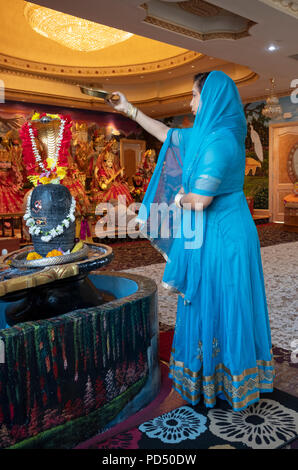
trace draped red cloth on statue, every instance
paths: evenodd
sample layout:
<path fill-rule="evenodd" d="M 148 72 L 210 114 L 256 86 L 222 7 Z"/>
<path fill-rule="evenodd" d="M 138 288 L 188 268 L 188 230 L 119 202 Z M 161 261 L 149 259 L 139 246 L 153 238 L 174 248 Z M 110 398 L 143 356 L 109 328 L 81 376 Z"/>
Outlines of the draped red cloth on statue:
<path fill-rule="evenodd" d="M 0 213 L 13 213 L 22 212 L 23 195 L 18 186 L 14 180 L 14 172 L 10 169 L 6 169 L 4 170 L 0 169 Z"/>

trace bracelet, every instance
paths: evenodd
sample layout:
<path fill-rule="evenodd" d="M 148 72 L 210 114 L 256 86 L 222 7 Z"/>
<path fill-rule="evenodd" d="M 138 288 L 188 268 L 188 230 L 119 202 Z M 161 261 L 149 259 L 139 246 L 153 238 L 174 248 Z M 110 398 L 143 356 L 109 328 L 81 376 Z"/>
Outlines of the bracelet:
<path fill-rule="evenodd" d="M 181 204 L 181 200 L 184 195 L 184 193 L 179 193 L 177 194 L 176 195 L 174 201 L 176 206 L 181 209 L 184 207 Z"/>
<path fill-rule="evenodd" d="M 126 112 L 126 114 L 130 119 L 135 120 L 136 120 L 137 115 L 138 111 L 138 108 L 137 108 L 130 103 L 128 103 L 128 108 Z"/>

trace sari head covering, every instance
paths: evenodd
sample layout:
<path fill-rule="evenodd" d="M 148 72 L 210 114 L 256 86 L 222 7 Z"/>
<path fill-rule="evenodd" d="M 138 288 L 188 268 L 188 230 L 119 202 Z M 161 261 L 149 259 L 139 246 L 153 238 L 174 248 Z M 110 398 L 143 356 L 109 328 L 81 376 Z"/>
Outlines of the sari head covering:
<path fill-rule="evenodd" d="M 224 194 L 242 190 L 244 181 L 246 121 L 240 96 L 237 88 L 231 77 L 220 71 L 212 71 L 208 76 L 203 86 L 193 127 L 186 129 L 170 129 L 160 152 L 157 164 L 144 198 L 137 219 L 141 225 L 141 231 L 164 256 L 167 261 L 163 279 L 164 285 L 182 293 L 188 301 L 195 295 L 200 279 L 202 249 L 207 220 L 206 214 L 209 210 L 197 211 L 177 208 L 173 202 L 178 191 L 183 187 L 185 192 L 214 197 Z M 197 282 L 187 282 L 193 275 Z"/>

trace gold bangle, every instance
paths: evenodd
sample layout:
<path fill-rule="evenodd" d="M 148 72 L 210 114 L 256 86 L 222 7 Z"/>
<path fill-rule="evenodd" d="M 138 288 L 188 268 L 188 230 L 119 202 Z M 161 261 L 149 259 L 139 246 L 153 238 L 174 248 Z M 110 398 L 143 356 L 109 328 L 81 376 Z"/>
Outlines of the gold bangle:
<path fill-rule="evenodd" d="M 131 111 L 131 107 L 132 107 L 131 103 L 128 103 L 127 109 L 125 114 L 129 117 L 130 117 Z"/>
<path fill-rule="evenodd" d="M 138 112 L 138 108 L 134 107 L 133 106 L 133 110 L 132 119 L 135 121 L 137 117 Z"/>
<path fill-rule="evenodd" d="M 184 194 L 180 193 L 177 193 L 174 199 L 174 202 L 177 207 L 181 209 L 183 208 L 182 204 L 181 203 L 181 199 L 183 198 Z"/>
<path fill-rule="evenodd" d="M 128 108 L 126 112 L 126 115 L 133 120 L 136 120 L 137 115 L 138 111 L 138 109 L 130 103 L 128 103 Z"/>

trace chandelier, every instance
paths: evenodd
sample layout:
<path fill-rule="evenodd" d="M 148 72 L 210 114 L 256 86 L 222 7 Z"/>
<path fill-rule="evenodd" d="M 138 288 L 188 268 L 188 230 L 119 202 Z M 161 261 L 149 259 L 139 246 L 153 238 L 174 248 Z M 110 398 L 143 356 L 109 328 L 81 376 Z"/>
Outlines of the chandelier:
<path fill-rule="evenodd" d="M 126 40 L 132 36 L 132 34 L 120 30 L 79 18 L 37 5 L 33 4 L 29 2 L 25 2 L 24 13 L 25 17 L 32 29 L 41 35 L 53 40 L 62 45 L 71 49 L 83 52 L 90 52 L 99 50 Z"/>
<path fill-rule="evenodd" d="M 266 117 L 270 118 L 271 119 L 280 119 L 282 116 L 282 109 L 278 98 L 274 93 L 274 89 L 275 87 L 274 82 L 274 78 L 270 78 L 271 86 L 271 91 L 270 96 L 266 99 L 266 103 L 262 111 L 262 114 Z"/>

